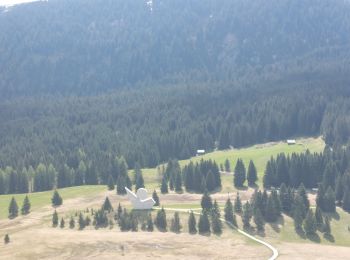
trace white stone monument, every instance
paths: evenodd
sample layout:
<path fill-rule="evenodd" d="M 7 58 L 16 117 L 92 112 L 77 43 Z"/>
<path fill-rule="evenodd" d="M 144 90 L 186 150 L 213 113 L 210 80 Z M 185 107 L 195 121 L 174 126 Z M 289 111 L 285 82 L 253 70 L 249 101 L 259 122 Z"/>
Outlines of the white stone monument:
<path fill-rule="evenodd" d="M 148 197 L 147 190 L 143 188 L 138 189 L 136 193 L 136 194 L 130 190 L 126 187 L 125 188 L 127 192 L 127 195 L 132 204 L 135 210 L 136 209 L 141 210 L 152 209 L 153 205 L 154 207 L 155 202 L 152 197 Z"/>

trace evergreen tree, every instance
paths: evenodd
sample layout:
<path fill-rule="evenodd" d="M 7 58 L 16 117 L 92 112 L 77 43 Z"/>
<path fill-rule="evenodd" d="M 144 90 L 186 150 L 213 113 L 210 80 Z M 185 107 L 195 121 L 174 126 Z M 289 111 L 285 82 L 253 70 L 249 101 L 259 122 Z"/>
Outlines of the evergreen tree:
<path fill-rule="evenodd" d="M 114 190 L 115 186 L 114 180 L 111 174 L 110 176 L 109 174 L 107 186 L 108 190 Z"/>
<path fill-rule="evenodd" d="M 242 213 L 242 202 L 241 202 L 239 193 L 237 191 L 237 195 L 235 199 L 234 206 L 234 212 L 238 213 L 238 214 Z"/>
<path fill-rule="evenodd" d="M 168 184 L 166 176 L 164 175 L 162 179 L 161 186 L 161 193 L 164 194 L 168 193 L 169 192 L 168 189 Z"/>
<path fill-rule="evenodd" d="M 221 217 L 220 208 L 216 200 L 214 200 L 214 203 L 212 209 L 212 213 L 216 215 L 220 218 Z"/>
<path fill-rule="evenodd" d="M 125 176 L 124 176 L 121 174 L 119 174 L 117 181 L 117 188 L 116 186 L 117 193 L 118 195 L 122 195 L 126 194 L 126 192 L 125 188 L 127 185 Z"/>
<path fill-rule="evenodd" d="M 339 175 L 336 180 L 335 191 L 335 195 L 337 203 L 340 205 L 342 201 L 344 194 L 344 188 L 342 180 L 342 176 Z"/>
<path fill-rule="evenodd" d="M 246 202 L 243 207 L 242 220 L 244 229 L 246 229 L 250 228 L 250 222 L 253 215 L 252 209 L 250 203 L 248 202 Z"/>
<path fill-rule="evenodd" d="M 198 233 L 201 234 L 209 234 L 211 230 L 210 229 L 210 224 L 209 220 L 208 213 L 207 211 L 203 211 L 201 215 L 200 216 L 198 224 Z"/>
<path fill-rule="evenodd" d="M 213 233 L 217 235 L 221 235 L 222 233 L 222 223 L 219 215 L 217 214 L 213 211 L 211 215 L 212 219 L 212 229 Z"/>
<path fill-rule="evenodd" d="M 328 218 L 326 215 L 324 224 L 323 228 L 323 232 L 326 234 L 324 235 L 331 235 L 331 227 L 329 218 Z"/>
<path fill-rule="evenodd" d="M 10 219 L 14 218 L 18 216 L 18 206 L 16 201 L 14 197 L 12 197 L 10 202 L 8 212 L 9 210 L 9 217 Z"/>
<path fill-rule="evenodd" d="M 233 224 L 233 217 L 234 215 L 233 210 L 233 206 L 231 201 L 229 197 L 226 202 L 224 212 L 224 216 L 226 221 Z"/>
<path fill-rule="evenodd" d="M 21 209 L 21 213 L 22 215 L 26 215 L 29 214 L 31 206 L 28 196 L 26 195 L 24 199 L 23 204 Z"/>
<path fill-rule="evenodd" d="M 310 205 L 307 193 L 304 185 L 302 184 L 304 183 L 301 183 L 297 191 L 297 193 L 302 199 L 306 209 L 308 211 L 310 207 Z"/>
<path fill-rule="evenodd" d="M 315 217 L 313 212 L 311 208 L 308 212 L 306 217 L 304 221 L 304 225 L 303 225 L 305 233 L 310 236 L 316 234 L 317 229 L 317 225 Z"/>
<path fill-rule="evenodd" d="M 209 170 L 206 177 L 205 181 L 206 185 L 206 190 L 210 192 L 214 191 L 217 187 L 217 186 L 214 174 L 211 170 Z"/>
<path fill-rule="evenodd" d="M 196 219 L 194 214 L 192 210 L 189 216 L 188 225 L 188 229 L 190 234 L 196 234 L 197 232 L 196 223 Z"/>
<path fill-rule="evenodd" d="M 149 214 L 147 220 L 147 231 L 149 232 L 153 232 L 154 229 L 153 222 L 151 214 Z"/>
<path fill-rule="evenodd" d="M 321 209 L 318 207 L 316 207 L 315 216 L 317 228 L 318 230 L 322 231 L 324 226 L 323 218 Z"/>
<path fill-rule="evenodd" d="M 331 213 L 334 213 L 336 210 L 335 200 L 336 200 L 334 191 L 333 190 L 331 186 L 329 186 L 324 197 L 324 206 L 323 211 Z"/>
<path fill-rule="evenodd" d="M 85 228 L 86 224 L 85 225 L 85 220 L 82 213 L 80 212 L 78 220 L 79 228 L 81 230 L 83 230 Z"/>
<path fill-rule="evenodd" d="M 350 212 L 350 188 L 346 186 L 345 189 L 343 199 L 342 207 L 345 211 Z"/>
<path fill-rule="evenodd" d="M 264 232 L 265 229 L 264 224 L 265 224 L 263 216 L 259 208 L 254 211 L 254 221 L 256 225 L 258 231 L 260 232 Z"/>
<path fill-rule="evenodd" d="M 135 169 L 135 188 L 136 192 L 139 188 L 143 188 L 145 187 L 144 184 L 144 180 L 141 169 L 139 168 L 137 169 Z"/>
<path fill-rule="evenodd" d="M 153 193 L 152 192 L 152 197 L 155 202 L 155 206 L 160 206 L 160 203 L 159 198 L 155 189 Z"/>
<path fill-rule="evenodd" d="M 4 238 L 4 243 L 6 244 L 10 243 L 10 238 L 8 234 L 6 234 Z"/>
<path fill-rule="evenodd" d="M 72 229 L 74 229 L 75 225 L 75 221 L 72 215 L 69 222 L 69 227 Z"/>
<path fill-rule="evenodd" d="M 64 228 L 65 226 L 65 222 L 63 216 L 60 221 L 60 228 Z"/>
<path fill-rule="evenodd" d="M 251 160 L 250 160 L 248 168 L 247 177 L 248 185 L 252 187 L 252 186 L 256 186 L 256 181 L 258 180 L 257 175 L 257 171 L 253 161 Z"/>
<path fill-rule="evenodd" d="M 166 213 L 163 207 L 162 208 L 162 209 L 157 212 L 157 215 L 155 220 L 155 224 L 160 231 L 162 232 L 166 232 L 167 230 L 167 224 Z"/>
<path fill-rule="evenodd" d="M 213 205 L 211 197 L 207 192 L 205 192 L 202 197 L 201 202 L 201 206 L 204 212 L 205 211 L 210 211 L 213 207 Z"/>
<path fill-rule="evenodd" d="M 295 198 L 292 210 L 292 214 L 294 222 L 295 229 L 297 230 L 301 230 L 302 228 L 303 219 L 305 218 L 306 214 L 307 211 L 304 203 L 302 198 L 298 195 L 296 195 L 296 198 Z"/>
<path fill-rule="evenodd" d="M 113 208 L 108 197 L 106 197 L 101 209 L 104 211 L 108 211 L 109 212 L 113 211 Z"/>
<path fill-rule="evenodd" d="M 175 233 L 180 233 L 181 231 L 181 227 L 182 229 L 180 222 L 179 213 L 177 212 L 174 213 L 174 217 L 171 221 L 171 225 L 170 230 Z"/>
<path fill-rule="evenodd" d="M 122 208 L 120 203 L 118 204 L 117 213 L 117 219 L 119 220 L 121 216 L 122 212 Z"/>
<path fill-rule="evenodd" d="M 175 176 L 175 191 L 179 193 L 183 191 L 182 186 L 182 177 L 180 171 L 178 171 Z"/>
<path fill-rule="evenodd" d="M 325 200 L 325 194 L 326 192 L 324 188 L 323 184 L 319 184 L 318 187 L 316 199 L 316 205 L 322 209 L 324 208 Z"/>
<path fill-rule="evenodd" d="M 238 159 L 235 167 L 234 174 L 234 187 L 243 187 L 246 179 L 246 172 L 244 164 L 242 160 L 240 159 Z"/>
<path fill-rule="evenodd" d="M 293 201 L 293 197 L 290 189 L 286 187 L 286 186 L 283 182 L 280 187 L 279 195 L 280 203 L 281 201 L 282 211 L 284 212 L 288 214 L 289 214 L 292 208 Z"/>
<path fill-rule="evenodd" d="M 63 201 L 63 200 L 57 190 L 55 190 L 53 196 L 51 200 L 52 201 L 52 205 L 55 207 L 62 205 Z"/>
<path fill-rule="evenodd" d="M 58 216 L 57 211 L 55 210 L 52 217 L 52 223 L 53 227 L 57 227 L 59 219 Z"/>

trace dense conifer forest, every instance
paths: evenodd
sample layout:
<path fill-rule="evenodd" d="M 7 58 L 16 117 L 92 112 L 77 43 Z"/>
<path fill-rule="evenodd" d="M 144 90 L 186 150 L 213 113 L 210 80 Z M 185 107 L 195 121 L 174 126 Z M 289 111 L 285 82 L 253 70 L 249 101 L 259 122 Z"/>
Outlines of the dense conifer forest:
<path fill-rule="evenodd" d="M 332 0 L 289 1 L 199 0 L 155 0 L 148 4 L 144 1 L 98 0 L 49 0 L 0 10 L 0 193 L 12 193 L 47 190 L 75 185 L 118 183 L 129 186 L 131 181 L 125 172 L 128 168 L 153 167 L 174 158 L 184 159 L 194 155 L 197 149 L 207 150 L 235 148 L 293 137 L 323 135 L 328 147 L 338 151 L 350 141 L 350 89 L 349 85 L 350 5 L 348 1 Z M 317 187 L 328 167 L 333 167 L 342 176 L 345 170 L 326 152 L 318 155 L 308 154 L 286 158 L 282 155 L 268 163 L 265 181 L 266 188 L 283 184 L 297 188 L 301 182 L 308 188 Z M 203 183 L 209 172 L 202 172 L 200 186 L 194 187 L 188 176 L 200 166 L 191 165 L 185 169 L 188 173 L 166 180 L 184 182 L 184 189 L 197 192 L 206 190 L 213 191 L 220 188 L 218 180 L 212 186 Z M 295 166 L 314 173 L 305 179 L 294 174 Z M 217 166 L 211 164 L 210 175 L 216 176 Z M 281 166 L 288 170 L 285 177 L 278 173 Z"/>

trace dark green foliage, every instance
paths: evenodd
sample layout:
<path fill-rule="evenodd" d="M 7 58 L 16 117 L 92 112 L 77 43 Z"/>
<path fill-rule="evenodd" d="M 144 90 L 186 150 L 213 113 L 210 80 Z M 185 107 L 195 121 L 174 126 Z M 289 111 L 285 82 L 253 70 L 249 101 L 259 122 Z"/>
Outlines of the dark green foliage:
<path fill-rule="evenodd" d="M 316 219 L 312 210 L 313 209 L 310 209 L 307 214 L 305 219 L 303 225 L 304 230 L 307 235 L 311 236 L 315 234 L 316 234 L 317 228 L 317 226 Z"/>
<path fill-rule="evenodd" d="M 152 194 L 152 197 L 155 202 L 154 206 L 160 206 L 160 203 L 159 198 L 155 189 Z"/>
<path fill-rule="evenodd" d="M 175 191 L 179 193 L 183 191 L 182 186 L 182 177 L 180 172 L 177 172 L 175 176 Z"/>
<path fill-rule="evenodd" d="M 14 197 L 12 197 L 10 202 L 8 210 L 9 214 L 8 216 L 10 219 L 14 218 L 18 216 L 18 206 L 16 201 Z"/>
<path fill-rule="evenodd" d="M 232 202 L 231 202 L 230 198 L 228 198 L 225 204 L 224 215 L 226 221 L 232 223 L 233 225 L 234 218 L 233 220 L 234 215 Z"/>
<path fill-rule="evenodd" d="M 138 230 L 138 219 L 135 214 L 131 213 L 131 231 L 133 232 L 137 232 Z"/>
<path fill-rule="evenodd" d="M 350 188 L 348 187 L 346 187 L 344 193 L 342 205 L 342 207 L 345 211 L 350 212 Z"/>
<path fill-rule="evenodd" d="M 264 211 L 265 213 L 265 220 L 268 222 L 275 222 L 281 214 L 281 203 L 277 194 L 276 190 L 272 190 L 271 194 L 270 195 L 267 200 L 266 207 Z"/>
<path fill-rule="evenodd" d="M 174 217 L 171 221 L 170 230 L 175 233 L 180 233 L 182 228 L 180 221 L 179 214 L 180 213 L 176 212 L 174 213 Z"/>
<path fill-rule="evenodd" d="M 162 232 L 166 232 L 167 230 L 167 224 L 166 213 L 163 207 L 161 210 L 158 210 L 154 223 L 158 229 L 158 230 Z"/>
<path fill-rule="evenodd" d="M 207 192 L 205 192 L 202 197 L 201 202 L 201 206 L 203 210 L 203 211 L 207 211 L 209 212 L 213 207 L 213 205 L 211 197 Z"/>
<path fill-rule="evenodd" d="M 22 215 L 26 215 L 30 213 L 31 204 L 30 203 L 28 196 L 26 195 L 24 199 L 23 204 L 21 209 L 21 213 Z"/>
<path fill-rule="evenodd" d="M 326 215 L 324 224 L 323 228 L 323 232 L 327 235 L 330 235 L 331 233 L 331 227 L 329 217 L 328 218 Z"/>
<path fill-rule="evenodd" d="M 75 220 L 73 216 L 71 216 L 69 223 L 69 227 L 70 229 L 74 229 L 75 227 Z"/>
<path fill-rule="evenodd" d="M 57 211 L 55 210 L 52 216 L 52 225 L 53 227 L 57 227 L 58 223 L 59 220 Z"/>
<path fill-rule="evenodd" d="M 336 199 L 335 194 L 331 186 L 328 186 L 328 188 L 325 194 L 324 199 L 324 204 L 322 209 L 324 212 L 333 213 L 336 211 L 336 207 L 335 203 Z"/>
<path fill-rule="evenodd" d="M 154 229 L 153 222 L 151 214 L 149 214 L 147 218 L 147 231 L 149 232 L 153 232 Z"/>
<path fill-rule="evenodd" d="M 246 170 L 243 161 L 240 159 L 238 159 L 234 170 L 234 177 L 233 184 L 234 182 L 234 187 L 243 187 L 246 180 Z"/>
<path fill-rule="evenodd" d="M 240 199 L 239 193 L 238 191 L 234 202 L 234 212 L 239 214 L 242 213 L 242 203 Z"/>
<path fill-rule="evenodd" d="M 62 205 L 63 201 L 62 197 L 60 195 L 56 189 L 53 194 L 53 196 L 51 200 L 52 201 L 52 205 L 55 207 Z"/>
<path fill-rule="evenodd" d="M 65 226 L 65 222 L 63 216 L 60 221 L 60 228 L 64 228 Z"/>
<path fill-rule="evenodd" d="M 211 215 L 212 232 L 217 235 L 221 235 L 222 233 L 222 223 L 220 217 L 221 216 L 217 214 L 213 211 Z"/>
<path fill-rule="evenodd" d="M 96 228 L 105 227 L 107 227 L 109 223 L 108 220 L 107 214 L 105 210 L 99 209 L 101 210 L 97 210 L 94 215 L 94 224 Z"/>
<path fill-rule="evenodd" d="M 86 216 L 85 221 L 85 226 L 89 226 L 91 224 L 91 220 L 89 216 Z"/>
<path fill-rule="evenodd" d="M 243 207 L 242 217 L 243 227 L 245 229 L 249 229 L 250 227 L 250 223 L 251 219 L 253 216 L 253 210 L 249 202 L 246 202 Z"/>
<path fill-rule="evenodd" d="M 109 174 L 107 186 L 108 190 L 114 190 L 115 186 L 114 180 L 111 174 L 110 176 Z"/>
<path fill-rule="evenodd" d="M 264 232 L 265 229 L 264 224 L 265 224 L 263 216 L 260 210 L 261 209 L 256 209 L 254 212 L 254 221 L 256 225 L 258 231 L 260 232 Z"/>
<path fill-rule="evenodd" d="M 298 195 L 296 195 L 293 205 L 292 210 L 292 214 L 294 222 L 294 226 L 297 231 L 299 231 L 302 229 L 303 219 L 305 218 L 306 214 L 307 211 L 302 198 Z"/>
<path fill-rule="evenodd" d="M 106 197 L 104 202 L 101 208 L 104 212 L 105 211 L 109 212 L 113 211 L 113 208 L 108 197 Z"/>
<path fill-rule="evenodd" d="M 247 177 L 248 185 L 251 186 L 255 186 L 256 184 L 257 179 L 258 181 L 257 175 L 257 171 L 253 161 L 251 160 L 250 160 L 248 168 Z"/>
<path fill-rule="evenodd" d="M 10 238 L 8 234 L 6 234 L 4 238 L 4 243 L 7 244 L 10 242 Z"/>
<path fill-rule="evenodd" d="M 120 203 L 119 202 L 117 210 L 116 217 L 117 220 L 120 219 L 121 216 L 123 211 Z"/>
<path fill-rule="evenodd" d="M 145 187 L 144 185 L 144 181 L 141 169 L 139 164 L 137 162 L 135 165 L 135 188 L 136 192 L 139 188 L 143 188 Z"/>
<path fill-rule="evenodd" d="M 231 172 L 231 170 L 230 163 L 228 159 L 226 159 L 225 162 L 225 171 L 227 172 Z"/>
<path fill-rule="evenodd" d="M 195 234 L 197 233 L 196 220 L 195 216 L 193 212 L 194 211 L 191 211 L 189 216 L 188 223 L 188 230 L 190 234 Z"/>
<path fill-rule="evenodd" d="M 317 228 L 319 231 L 323 231 L 324 225 L 323 217 L 321 209 L 318 207 L 316 207 L 315 213 L 315 217 Z"/>
<path fill-rule="evenodd" d="M 281 204 L 283 213 L 290 214 L 291 210 L 292 210 L 293 200 L 293 193 L 291 189 L 286 187 L 287 186 L 283 183 L 282 182 L 279 193 L 279 197 Z"/>
<path fill-rule="evenodd" d="M 299 195 L 302 199 L 305 206 L 306 210 L 308 210 L 310 206 L 310 204 L 306 190 L 304 185 L 303 184 L 302 182 L 297 191 L 297 195 Z"/>
<path fill-rule="evenodd" d="M 203 211 L 201 215 L 200 216 L 198 223 L 198 233 L 203 235 L 208 234 L 210 234 L 211 231 L 210 226 L 209 218 L 208 213 L 207 211 Z"/>
<path fill-rule="evenodd" d="M 86 226 L 86 224 L 83 214 L 80 212 L 78 220 L 79 228 L 81 230 L 83 230 Z"/>
<path fill-rule="evenodd" d="M 343 179 L 342 176 L 338 175 L 336 179 L 335 190 L 335 197 L 338 204 L 341 204 L 341 202 L 343 198 L 344 194 L 344 185 L 342 179 Z"/>
<path fill-rule="evenodd" d="M 168 184 L 166 176 L 163 176 L 161 184 L 161 188 L 160 189 L 162 194 L 164 194 L 168 193 Z"/>

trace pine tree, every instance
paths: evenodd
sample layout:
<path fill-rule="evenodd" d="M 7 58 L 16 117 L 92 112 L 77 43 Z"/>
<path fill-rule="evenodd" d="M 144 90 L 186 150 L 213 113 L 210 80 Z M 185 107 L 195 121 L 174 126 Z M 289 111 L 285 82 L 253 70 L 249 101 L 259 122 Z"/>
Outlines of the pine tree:
<path fill-rule="evenodd" d="M 152 195 L 152 197 L 155 202 L 155 206 L 160 206 L 160 203 L 159 198 L 156 191 L 155 189 Z"/>
<path fill-rule="evenodd" d="M 316 199 L 316 205 L 320 207 L 320 209 L 324 209 L 324 201 L 325 193 L 326 193 L 323 185 L 319 183 L 318 188 Z"/>
<path fill-rule="evenodd" d="M 62 205 L 63 201 L 63 200 L 57 190 L 55 190 L 53 196 L 51 200 L 52 201 L 52 205 L 55 207 Z"/>
<path fill-rule="evenodd" d="M 326 234 L 324 235 L 331 235 L 331 227 L 329 218 L 328 218 L 326 215 L 324 224 L 323 228 L 323 232 Z"/>
<path fill-rule="evenodd" d="M 316 207 L 315 216 L 317 228 L 320 231 L 322 231 L 324 226 L 323 218 L 321 209 L 318 207 Z"/>
<path fill-rule="evenodd" d="M 112 176 L 113 175 L 109 175 L 107 185 L 108 190 L 114 190 L 115 186 L 114 180 Z"/>
<path fill-rule="evenodd" d="M 205 192 L 202 197 L 201 202 L 201 204 L 203 211 L 210 211 L 213 207 L 212 199 L 211 199 L 210 195 L 206 192 Z"/>
<path fill-rule="evenodd" d="M 201 234 L 209 234 L 210 232 L 210 224 L 209 220 L 208 213 L 207 211 L 203 211 L 201 215 L 200 216 L 198 224 L 198 233 Z"/>
<path fill-rule="evenodd" d="M 18 206 L 16 201 L 14 197 L 12 197 L 10 202 L 8 212 L 9 210 L 9 217 L 10 219 L 14 218 L 18 216 Z"/>
<path fill-rule="evenodd" d="M 75 225 L 75 221 L 73 217 L 74 216 L 71 216 L 69 224 L 69 227 L 72 229 L 74 229 Z"/>
<path fill-rule="evenodd" d="M 145 187 L 144 182 L 144 180 L 141 169 L 137 170 L 137 173 L 135 173 L 135 188 L 136 192 L 139 188 L 143 188 Z"/>
<path fill-rule="evenodd" d="M 257 171 L 255 166 L 252 160 L 251 159 L 249 163 L 247 175 L 248 185 L 252 187 L 252 186 L 256 186 L 256 181 L 258 180 L 257 175 Z"/>
<path fill-rule="evenodd" d="M 265 224 L 263 216 L 260 210 L 261 209 L 256 209 L 254 212 L 254 221 L 256 225 L 258 231 L 260 232 L 264 232 L 265 229 L 264 224 Z"/>
<path fill-rule="evenodd" d="M 313 212 L 311 208 L 308 212 L 306 217 L 304 221 L 304 225 L 303 225 L 305 233 L 310 236 L 316 234 L 317 229 L 317 225 L 315 217 Z"/>
<path fill-rule="evenodd" d="M 118 204 L 117 213 L 117 219 L 119 220 L 122 214 L 122 208 L 120 203 Z"/>
<path fill-rule="evenodd" d="M 237 191 L 237 195 L 235 199 L 234 206 L 234 211 L 239 214 L 242 213 L 242 202 L 241 202 L 239 193 Z"/>
<path fill-rule="evenodd" d="M 296 195 L 296 198 L 295 198 L 292 210 L 292 214 L 294 222 L 295 229 L 297 230 L 301 230 L 302 228 L 303 218 L 304 220 L 307 211 L 302 198 L 298 195 Z"/>
<path fill-rule="evenodd" d="M 217 187 L 215 178 L 214 173 L 210 170 L 209 170 L 206 177 L 205 181 L 206 185 L 206 190 L 210 192 L 214 191 Z"/>
<path fill-rule="evenodd" d="M 182 229 L 180 222 L 179 213 L 177 212 L 174 213 L 174 217 L 171 221 L 171 225 L 170 230 L 175 233 L 180 233 L 181 231 L 181 227 Z"/>
<path fill-rule="evenodd" d="M 297 191 L 297 193 L 302 199 L 306 209 L 308 211 L 310 207 L 310 205 L 307 193 L 304 185 L 302 184 L 304 183 L 301 183 Z"/>
<path fill-rule="evenodd" d="M 162 179 L 161 186 L 161 193 L 164 194 L 168 193 L 169 192 L 168 189 L 168 184 L 166 176 L 164 175 Z"/>
<path fill-rule="evenodd" d="M 147 220 L 147 231 L 149 232 L 153 232 L 154 229 L 153 222 L 151 214 L 149 214 Z"/>
<path fill-rule="evenodd" d="M 126 192 L 125 187 L 127 186 L 126 179 L 122 174 L 119 174 L 117 181 L 117 188 L 116 186 L 117 193 L 118 195 L 122 195 L 126 194 Z"/>
<path fill-rule="evenodd" d="M 343 199 L 342 207 L 344 210 L 345 211 L 350 212 L 350 188 L 346 186 L 345 189 Z"/>
<path fill-rule="evenodd" d="M 288 214 L 290 213 L 292 208 L 293 200 L 292 194 L 290 189 L 286 187 L 286 186 L 283 182 L 280 187 L 279 195 L 280 203 L 281 201 L 282 211 Z"/>
<path fill-rule="evenodd" d="M 224 212 L 224 216 L 226 221 L 233 224 L 233 218 L 234 214 L 233 213 L 233 206 L 231 201 L 229 197 L 226 202 Z"/>
<path fill-rule="evenodd" d="M 26 215 L 30 213 L 31 204 L 30 203 L 28 196 L 26 195 L 24 199 L 23 204 L 21 209 L 21 213 L 22 215 Z"/>
<path fill-rule="evenodd" d="M 78 220 L 79 228 L 81 230 L 83 230 L 84 229 L 86 225 L 85 220 L 82 213 L 80 212 Z"/>
<path fill-rule="evenodd" d="M 344 190 L 343 185 L 342 176 L 339 175 L 336 180 L 335 191 L 336 200 L 339 205 L 341 204 L 344 194 Z"/>
<path fill-rule="evenodd" d="M 53 227 L 57 227 L 59 219 L 58 216 L 57 211 L 55 210 L 52 217 L 52 223 Z"/>
<path fill-rule="evenodd" d="M 324 197 L 324 206 L 323 210 L 326 212 L 333 213 L 336 211 L 335 199 L 336 200 L 334 191 L 333 190 L 331 186 L 329 186 Z"/>
<path fill-rule="evenodd" d="M 250 228 L 250 221 L 253 215 L 252 209 L 250 204 L 248 203 L 250 202 L 246 202 L 243 207 L 242 220 L 244 229 L 246 229 Z"/>
<path fill-rule="evenodd" d="M 183 191 L 182 186 L 182 177 L 180 171 L 178 171 L 175 176 L 175 191 L 179 193 L 181 193 Z"/>
<path fill-rule="evenodd" d="M 4 243 L 6 244 L 10 243 L 10 238 L 8 234 L 6 234 L 4 238 Z"/>
<path fill-rule="evenodd" d="M 106 197 L 104 202 L 101 208 L 103 211 L 107 211 L 109 212 L 113 211 L 113 208 L 108 197 Z"/>
<path fill-rule="evenodd" d="M 60 221 L 60 228 L 64 228 L 65 226 L 65 222 L 63 216 Z"/>
<path fill-rule="evenodd" d="M 243 187 L 244 183 L 246 179 L 246 172 L 244 164 L 242 160 L 240 159 L 238 159 L 235 167 L 234 174 L 234 187 Z"/>
<path fill-rule="evenodd" d="M 194 214 L 192 210 L 189 216 L 188 225 L 188 229 L 190 234 L 196 234 L 197 232 L 196 223 L 196 219 Z"/>
<path fill-rule="evenodd" d="M 155 224 L 160 231 L 162 232 L 166 232 L 167 230 L 167 224 L 166 213 L 163 207 L 162 208 L 162 209 L 157 212 L 157 215 L 155 220 Z"/>
<path fill-rule="evenodd" d="M 212 229 L 213 233 L 217 235 L 221 235 L 222 233 L 222 223 L 219 215 L 217 214 L 213 211 L 211 215 L 212 221 Z"/>
<path fill-rule="evenodd" d="M 221 217 L 220 208 L 216 200 L 214 200 L 214 203 L 212 208 L 212 212 L 220 218 Z"/>

